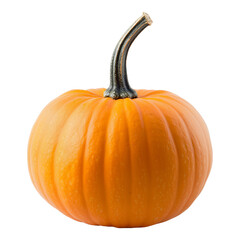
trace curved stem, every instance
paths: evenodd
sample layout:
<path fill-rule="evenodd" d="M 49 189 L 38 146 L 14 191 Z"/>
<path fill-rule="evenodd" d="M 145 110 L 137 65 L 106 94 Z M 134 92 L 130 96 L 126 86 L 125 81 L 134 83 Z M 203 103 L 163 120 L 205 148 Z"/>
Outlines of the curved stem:
<path fill-rule="evenodd" d="M 148 14 L 144 13 L 127 31 L 120 40 L 117 45 L 113 53 L 111 64 L 110 86 L 104 93 L 104 97 L 110 97 L 116 100 L 123 98 L 137 98 L 137 92 L 131 88 L 128 82 L 127 71 L 126 66 L 126 62 L 128 51 L 132 43 L 142 30 L 146 28 L 147 26 L 151 25 L 152 21 Z"/>

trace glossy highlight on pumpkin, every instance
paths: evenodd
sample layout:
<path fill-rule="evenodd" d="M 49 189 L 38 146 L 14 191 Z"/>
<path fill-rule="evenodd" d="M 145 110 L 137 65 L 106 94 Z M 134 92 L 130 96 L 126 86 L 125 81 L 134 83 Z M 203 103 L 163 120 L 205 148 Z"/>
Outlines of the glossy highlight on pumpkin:
<path fill-rule="evenodd" d="M 102 97 L 105 89 L 93 89 L 88 91 L 80 90 L 72 90 L 60 96 L 47 105 L 41 113 L 34 126 L 30 137 L 28 151 L 28 161 L 30 174 L 35 187 L 42 196 L 53 206 L 66 215 L 78 221 L 96 225 L 101 225 L 121 227 L 134 227 L 147 226 L 171 219 L 186 210 L 200 193 L 206 181 L 210 171 L 212 162 L 212 152 L 209 134 L 206 126 L 200 115 L 188 102 L 169 92 L 165 91 L 137 90 L 138 98 L 132 99 L 128 98 L 116 100 Z"/>

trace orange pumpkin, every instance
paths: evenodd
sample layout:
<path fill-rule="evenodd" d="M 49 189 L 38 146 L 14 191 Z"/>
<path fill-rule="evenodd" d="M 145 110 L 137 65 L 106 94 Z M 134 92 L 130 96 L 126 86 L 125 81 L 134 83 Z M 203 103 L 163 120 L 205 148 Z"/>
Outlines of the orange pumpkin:
<path fill-rule="evenodd" d="M 32 130 L 29 142 L 28 153 L 29 172 L 34 185 L 40 194 L 53 206 L 66 215 L 76 220 L 90 224 L 123 227 L 130 227 L 147 226 L 168 220 L 178 215 L 187 209 L 200 193 L 206 181 L 210 171 L 212 162 L 212 152 L 209 134 L 206 126 L 200 115 L 189 103 L 177 96 L 166 91 L 142 90 L 134 91 L 129 86 L 126 73 L 126 62 L 127 52 L 132 42 L 141 31 L 152 22 L 146 13 L 142 15 L 125 34 L 118 44 L 114 52 L 111 69 L 111 84 L 108 89 L 72 90 L 60 96 L 47 105 L 38 118 Z"/>

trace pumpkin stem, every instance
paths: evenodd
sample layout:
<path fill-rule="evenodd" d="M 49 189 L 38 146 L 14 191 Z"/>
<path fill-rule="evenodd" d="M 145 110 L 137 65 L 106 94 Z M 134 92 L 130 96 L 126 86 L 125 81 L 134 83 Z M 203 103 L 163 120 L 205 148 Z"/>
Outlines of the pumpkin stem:
<path fill-rule="evenodd" d="M 108 89 L 104 93 L 104 97 L 110 97 L 116 100 L 126 98 L 137 98 L 137 92 L 131 88 L 128 82 L 127 72 L 126 67 L 126 62 L 128 51 L 132 43 L 141 31 L 147 27 L 147 26 L 151 25 L 152 21 L 148 14 L 144 13 L 127 31 L 122 37 L 118 43 L 113 53 L 112 57 L 111 66 L 110 85 Z"/>

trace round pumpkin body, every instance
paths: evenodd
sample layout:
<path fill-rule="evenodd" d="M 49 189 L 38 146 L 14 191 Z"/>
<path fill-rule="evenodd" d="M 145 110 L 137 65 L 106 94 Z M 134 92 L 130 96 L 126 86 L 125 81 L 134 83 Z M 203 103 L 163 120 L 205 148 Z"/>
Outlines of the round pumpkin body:
<path fill-rule="evenodd" d="M 206 126 L 200 115 L 189 103 L 177 96 L 167 91 L 137 90 L 138 98 L 132 99 L 128 98 L 115 100 L 103 97 L 104 89 L 93 89 L 88 91 L 80 90 L 72 90 L 60 96 L 47 105 L 38 118 L 32 130 L 29 142 L 28 153 L 28 161 L 31 178 L 38 192 L 53 206 L 66 215 L 76 220 L 95 225 L 103 225 L 121 227 L 132 227 L 147 226 L 171 219 L 186 210 L 200 193 L 206 181 L 210 171 L 212 162 L 212 152 L 209 134 Z"/>

